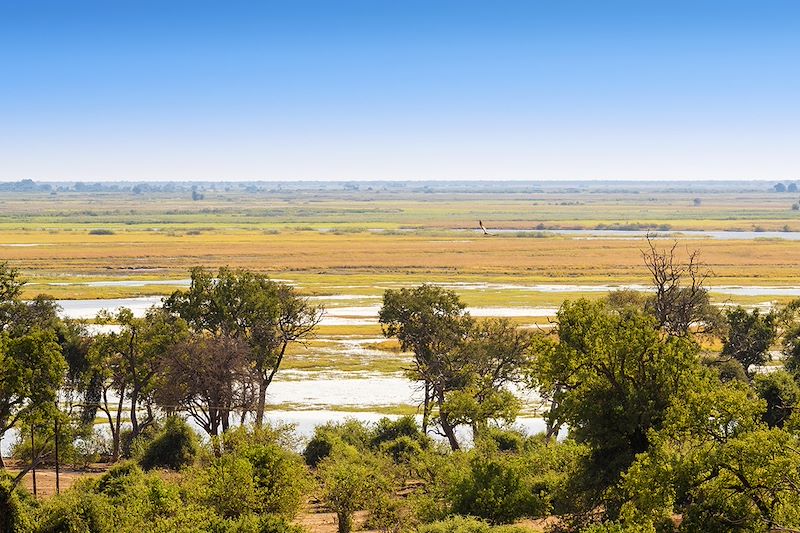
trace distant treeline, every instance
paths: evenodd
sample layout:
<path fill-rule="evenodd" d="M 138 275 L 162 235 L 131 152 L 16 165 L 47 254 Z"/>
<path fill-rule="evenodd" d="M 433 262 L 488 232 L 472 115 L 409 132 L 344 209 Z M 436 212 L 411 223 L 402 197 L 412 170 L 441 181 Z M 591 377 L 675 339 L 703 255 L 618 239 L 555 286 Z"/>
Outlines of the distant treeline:
<path fill-rule="evenodd" d="M 792 192 L 797 190 L 797 185 L 790 180 L 786 184 L 763 180 L 741 181 L 596 181 L 510 181 L 498 180 L 464 181 L 453 180 L 449 181 L 426 180 L 422 181 L 294 181 L 284 182 L 263 180 L 245 181 L 203 181 L 187 180 L 165 181 L 82 181 L 66 182 L 36 181 L 32 179 L 24 179 L 17 181 L 0 181 L 0 191 L 13 192 L 27 192 L 128 193 L 136 194 L 155 193 L 199 193 L 204 191 L 253 193 L 260 192 L 278 193 L 318 191 L 341 192 L 397 192 L 427 194 L 477 194 L 489 192 L 515 194 L 556 193 L 576 194 L 580 193 L 603 194 L 674 193 L 777 192 Z"/>

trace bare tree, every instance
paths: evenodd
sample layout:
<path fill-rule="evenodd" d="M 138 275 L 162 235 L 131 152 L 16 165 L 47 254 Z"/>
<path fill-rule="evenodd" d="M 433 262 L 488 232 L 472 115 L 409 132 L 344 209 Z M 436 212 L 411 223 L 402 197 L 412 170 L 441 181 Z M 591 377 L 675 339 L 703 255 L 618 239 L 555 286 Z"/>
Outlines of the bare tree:
<path fill-rule="evenodd" d="M 230 424 L 230 414 L 251 408 L 254 400 L 250 383 L 247 345 L 240 339 L 228 337 L 214 337 L 202 334 L 195 334 L 186 341 L 176 345 L 173 350 L 162 358 L 159 375 L 160 379 L 155 391 L 156 402 L 167 412 L 184 411 L 213 438 L 228 429 Z"/>
<path fill-rule="evenodd" d="M 648 249 L 642 251 L 643 260 L 650 274 L 656 294 L 646 303 L 657 320 L 659 328 L 673 336 L 686 336 L 693 327 L 699 332 L 710 332 L 719 322 L 720 314 L 710 303 L 707 289 L 703 286 L 705 281 L 713 273 L 700 262 L 698 250 L 689 252 L 686 261 L 681 261 L 676 257 L 677 241 L 670 248 L 658 249 L 652 237 L 649 233 L 646 237 Z"/>

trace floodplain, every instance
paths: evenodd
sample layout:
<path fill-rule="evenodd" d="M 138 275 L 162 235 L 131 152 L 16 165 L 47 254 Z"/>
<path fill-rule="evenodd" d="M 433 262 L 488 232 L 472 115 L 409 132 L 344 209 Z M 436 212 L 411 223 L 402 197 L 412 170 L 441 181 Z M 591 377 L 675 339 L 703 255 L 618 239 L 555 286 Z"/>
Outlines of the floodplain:
<path fill-rule="evenodd" d="M 787 302 L 800 295 L 800 211 L 793 208 L 800 194 L 775 192 L 769 182 L 679 184 L 633 183 L 398 182 L 299 184 L 244 184 L 193 184 L 203 199 L 193 200 L 187 186 L 146 188 L 136 194 L 128 187 L 52 187 L 48 190 L 4 191 L 0 200 L 0 259 L 21 270 L 27 281 L 24 297 L 43 293 L 60 300 L 65 315 L 90 321 L 99 309 L 126 306 L 140 313 L 177 288 L 186 287 L 192 266 L 246 268 L 291 283 L 328 310 L 313 340 L 291 350 L 268 398 L 272 409 L 282 412 L 327 409 L 345 413 L 403 414 L 415 411 L 419 400 L 403 373 L 410 361 L 395 342 L 383 340 L 376 316 L 384 290 L 432 282 L 457 291 L 476 317 L 503 316 L 528 327 L 547 328 L 562 301 L 581 297 L 598 298 L 617 288 L 647 290 L 649 279 L 641 258 L 648 232 L 662 246 L 675 246 L 679 257 L 696 250 L 709 275 L 706 283 L 714 303 L 766 307 Z M 525 415 L 535 417 L 536 403 L 532 401 Z"/>

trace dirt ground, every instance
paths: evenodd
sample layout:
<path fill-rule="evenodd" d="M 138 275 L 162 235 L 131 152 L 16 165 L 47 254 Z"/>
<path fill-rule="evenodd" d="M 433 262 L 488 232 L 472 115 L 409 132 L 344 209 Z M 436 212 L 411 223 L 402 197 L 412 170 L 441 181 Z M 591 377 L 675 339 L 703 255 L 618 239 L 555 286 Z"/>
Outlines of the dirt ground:
<path fill-rule="evenodd" d="M 59 487 L 61 491 L 68 489 L 79 479 L 87 477 L 95 477 L 100 475 L 107 469 L 109 465 L 101 464 L 91 465 L 89 470 L 76 470 L 64 467 L 60 468 L 59 479 Z M 55 469 L 49 468 L 37 468 L 36 473 L 36 482 L 37 488 L 36 495 L 40 497 L 48 497 L 56 494 L 56 476 Z M 23 479 L 22 484 L 29 492 L 33 493 L 33 477 L 32 472 L 28 472 Z M 8 472 L 15 476 L 22 469 L 13 461 L 5 459 Z"/>

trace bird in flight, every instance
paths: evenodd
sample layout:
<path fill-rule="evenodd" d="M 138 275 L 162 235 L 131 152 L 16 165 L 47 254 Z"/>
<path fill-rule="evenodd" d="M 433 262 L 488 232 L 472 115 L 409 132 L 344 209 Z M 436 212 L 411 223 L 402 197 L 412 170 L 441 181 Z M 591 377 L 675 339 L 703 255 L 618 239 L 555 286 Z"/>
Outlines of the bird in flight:
<path fill-rule="evenodd" d="M 487 230 L 482 221 L 483 220 L 479 220 L 479 226 L 483 231 L 484 235 L 491 235 Z"/>

